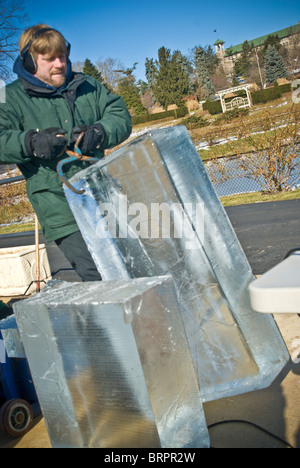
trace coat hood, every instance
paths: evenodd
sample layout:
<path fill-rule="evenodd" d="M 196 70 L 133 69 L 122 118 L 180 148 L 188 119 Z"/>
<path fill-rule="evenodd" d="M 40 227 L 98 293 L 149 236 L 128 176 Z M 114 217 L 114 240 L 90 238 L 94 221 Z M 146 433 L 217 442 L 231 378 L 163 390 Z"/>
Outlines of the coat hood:
<path fill-rule="evenodd" d="M 13 68 L 13 72 L 17 74 L 21 78 L 34 87 L 38 88 L 42 88 L 43 90 L 54 91 L 61 91 L 68 84 L 71 79 L 72 75 L 72 67 L 71 62 L 72 61 L 68 60 L 68 64 L 66 80 L 63 86 L 59 89 L 45 83 L 26 70 L 24 67 L 23 62 L 19 55 L 14 64 Z"/>

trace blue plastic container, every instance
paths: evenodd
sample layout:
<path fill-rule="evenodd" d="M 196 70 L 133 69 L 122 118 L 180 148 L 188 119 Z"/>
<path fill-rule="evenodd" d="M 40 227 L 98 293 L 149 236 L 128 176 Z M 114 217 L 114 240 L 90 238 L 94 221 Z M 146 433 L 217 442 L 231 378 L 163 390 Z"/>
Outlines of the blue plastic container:
<path fill-rule="evenodd" d="M 28 365 L 26 358 L 9 358 L 7 354 L 1 330 L 17 328 L 14 316 L 10 316 L 5 319 L 0 321 L 0 403 L 0 429 L 5 433 L 13 437 L 20 437 L 30 430 L 34 418 L 40 414 L 40 408 Z"/>

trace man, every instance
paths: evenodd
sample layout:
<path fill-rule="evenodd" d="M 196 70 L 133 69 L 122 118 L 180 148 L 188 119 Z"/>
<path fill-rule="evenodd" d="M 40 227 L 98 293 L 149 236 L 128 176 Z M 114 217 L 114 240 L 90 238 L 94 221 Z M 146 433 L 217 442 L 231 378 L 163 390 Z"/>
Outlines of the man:
<path fill-rule="evenodd" d="M 66 148 L 72 149 L 80 134 L 84 132 L 79 146 L 82 154 L 102 158 L 106 148 L 111 148 L 127 139 L 131 132 L 131 118 L 122 99 L 108 92 L 105 87 L 96 80 L 81 73 L 73 73 L 69 59 L 70 45 L 64 38 L 60 32 L 42 23 L 27 29 L 22 35 L 19 42 L 20 54 L 14 65 L 14 72 L 18 75 L 18 79 L 6 87 L 6 102 L 0 105 L 0 162 L 17 165 L 25 177 L 28 196 L 37 215 L 47 242 L 55 241 L 77 272 L 83 281 L 96 281 L 102 279 L 87 249 L 65 197 L 61 182 L 55 170 L 59 160 L 67 157 Z M 67 179 L 90 163 L 77 161 L 67 167 L 66 173 Z"/>

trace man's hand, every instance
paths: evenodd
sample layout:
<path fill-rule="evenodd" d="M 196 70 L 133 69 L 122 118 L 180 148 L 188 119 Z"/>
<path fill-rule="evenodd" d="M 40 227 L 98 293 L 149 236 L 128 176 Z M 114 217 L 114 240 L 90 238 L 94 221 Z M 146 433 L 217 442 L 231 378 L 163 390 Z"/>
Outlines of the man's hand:
<path fill-rule="evenodd" d="M 42 131 L 36 131 L 32 130 L 28 131 L 25 137 L 25 142 L 26 148 L 30 154 L 39 158 L 46 160 L 51 160 L 55 159 L 63 153 L 65 149 L 68 142 L 66 135 L 67 131 L 61 128 L 56 127 L 52 127 L 46 129 Z"/>
<path fill-rule="evenodd" d="M 74 145 L 78 138 L 81 133 L 84 132 L 83 138 L 80 140 L 79 147 L 83 155 L 93 155 L 94 151 L 99 148 L 103 142 L 105 138 L 105 131 L 103 127 L 100 123 L 97 123 L 89 126 L 85 125 L 78 126 L 73 128 L 72 134 L 71 136 L 70 145 Z"/>

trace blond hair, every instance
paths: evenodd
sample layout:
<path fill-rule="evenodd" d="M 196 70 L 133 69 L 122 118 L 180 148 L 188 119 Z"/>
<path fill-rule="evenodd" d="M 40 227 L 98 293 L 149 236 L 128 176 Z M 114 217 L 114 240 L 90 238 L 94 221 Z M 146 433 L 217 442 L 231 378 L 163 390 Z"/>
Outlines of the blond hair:
<path fill-rule="evenodd" d="M 44 32 L 35 39 L 33 41 L 28 51 L 33 55 L 34 59 L 36 59 L 38 54 L 64 55 L 68 58 L 69 51 L 66 40 L 63 35 L 59 31 L 53 29 Z M 48 28 L 52 28 L 45 24 L 39 24 L 29 28 L 24 31 L 19 40 L 19 45 L 20 53 L 33 38 L 34 36 L 40 29 Z"/>

